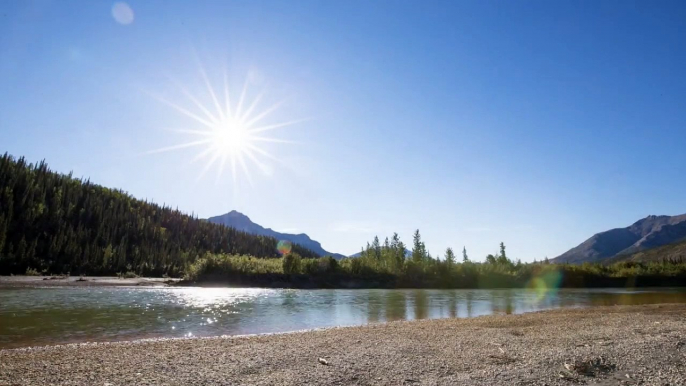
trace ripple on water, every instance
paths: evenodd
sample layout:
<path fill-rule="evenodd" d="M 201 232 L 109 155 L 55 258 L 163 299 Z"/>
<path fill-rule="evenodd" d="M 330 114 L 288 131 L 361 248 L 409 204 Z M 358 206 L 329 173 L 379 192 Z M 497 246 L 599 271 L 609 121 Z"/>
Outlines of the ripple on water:
<path fill-rule="evenodd" d="M 682 289 L 641 289 L 563 290 L 547 292 L 519 290 L 291 290 L 248 288 L 67 288 L 20 288 L 0 289 L 0 348 L 73 342 L 123 340 L 143 338 L 183 338 L 201 336 L 237 335 L 286 332 L 328 327 L 413 319 L 478 316 L 496 313 L 500 314 L 521 313 L 561 307 L 582 307 L 598 305 L 686 302 L 686 292 Z"/>

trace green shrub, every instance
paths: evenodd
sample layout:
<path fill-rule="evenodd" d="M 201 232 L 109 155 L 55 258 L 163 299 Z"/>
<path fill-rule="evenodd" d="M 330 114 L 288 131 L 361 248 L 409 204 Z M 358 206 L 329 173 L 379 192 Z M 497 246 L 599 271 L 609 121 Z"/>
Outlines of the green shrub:
<path fill-rule="evenodd" d="M 326 256 L 319 259 L 318 260 L 319 271 L 321 272 L 328 273 L 332 273 L 338 270 L 338 261 L 332 257 L 330 256 Z"/>
<path fill-rule="evenodd" d="M 27 268 L 26 272 L 25 273 L 26 276 L 41 276 L 41 274 L 35 269 L 31 268 Z"/>
<path fill-rule="evenodd" d="M 296 274 L 300 272 L 302 258 L 296 253 L 288 253 L 283 257 L 282 262 L 283 272 L 287 274 Z"/>
<path fill-rule="evenodd" d="M 128 271 L 124 273 L 120 272 L 116 275 L 121 279 L 126 279 L 137 278 L 140 276 L 136 274 L 137 273 L 130 271 Z"/>

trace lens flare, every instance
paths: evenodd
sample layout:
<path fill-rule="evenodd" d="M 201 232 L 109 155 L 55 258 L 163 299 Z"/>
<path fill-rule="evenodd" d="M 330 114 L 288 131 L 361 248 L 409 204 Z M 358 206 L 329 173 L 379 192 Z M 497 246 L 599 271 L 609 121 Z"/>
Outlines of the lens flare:
<path fill-rule="evenodd" d="M 290 253 L 292 249 L 292 244 L 290 241 L 284 240 L 279 240 L 277 244 L 277 249 L 280 254 L 283 255 Z"/>
<path fill-rule="evenodd" d="M 549 295 L 555 295 L 559 289 L 562 281 L 562 273 L 558 270 L 554 268 L 546 269 L 539 272 L 531 279 L 526 287 L 536 292 L 536 301 L 541 301 Z"/>
<path fill-rule="evenodd" d="M 116 22 L 120 24 L 125 25 L 131 24 L 134 20 L 134 12 L 128 4 L 124 2 L 116 2 L 112 7 L 111 13 Z"/>

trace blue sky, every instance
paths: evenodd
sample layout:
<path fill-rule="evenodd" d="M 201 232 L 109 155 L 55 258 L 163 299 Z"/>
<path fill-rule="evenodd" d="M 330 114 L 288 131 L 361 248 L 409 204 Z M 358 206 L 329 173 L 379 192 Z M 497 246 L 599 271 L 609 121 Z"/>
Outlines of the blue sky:
<path fill-rule="evenodd" d="M 383 238 L 396 230 L 407 244 L 418 227 L 431 253 L 442 254 L 446 247 L 466 248 L 473 259 L 482 259 L 504 240 L 510 256 L 527 261 L 556 256 L 601 230 L 627 225 L 649 214 L 678 214 L 686 212 L 686 151 L 686 32 L 686 2 L 577 1 L 337 1 L 130 1 L 123 5 L 105 1 L 71 1 L 3 2 L 0 6 L 0 151 L 37 161 L 45 158 L 54 170 L 67 172 L 205 217 L 237 209 L 259 224 L 283 231 L 307 233 L 330 251 L 352 254 L 376 234 Z M 203 68 L 214 91 L 222 91 L 225 71 L 234 99 L 247 78 L 247 101 L 262 93 L 257 113 L 280 101 L 286 101 L 263 120 L 264 125 L 308 119 L 264 134 L 296 143 L 259 143 L 271 157 L 261 156 L 262 167 L 250 162 L 234 183 L 230 170 L 219 174 L 215 164 L 204 175 L 205 160 L 191 162 L 203 146 L 150 154 L 151 150 L 194 141 L 194 137 L 168 129 L 196 129 L 199 123 L 152 96 L 159 96 L 198 115 L 203 114 L 183 90 L 209 110 L 214 106 L 199 68 Z"/>

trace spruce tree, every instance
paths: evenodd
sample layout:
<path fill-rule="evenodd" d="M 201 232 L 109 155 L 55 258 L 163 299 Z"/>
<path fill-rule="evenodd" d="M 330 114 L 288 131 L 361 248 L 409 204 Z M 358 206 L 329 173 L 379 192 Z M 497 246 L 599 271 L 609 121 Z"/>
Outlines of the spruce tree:
<path fill-rule="evenodd" d="M 446 250 L 445 255 L 445 261 L 448 266 L 452 266 L 455 262 L 455 256 L 453 252 L 452 248 L 448 247 Z"/>
<path fill-rule="evenodd" d="M 425 244 L 421 241 L 421 237 L 418 228 L 413 235 L 413 239 L 412 260 L 418 262 L 422 261 L 426 257 Z"/>

